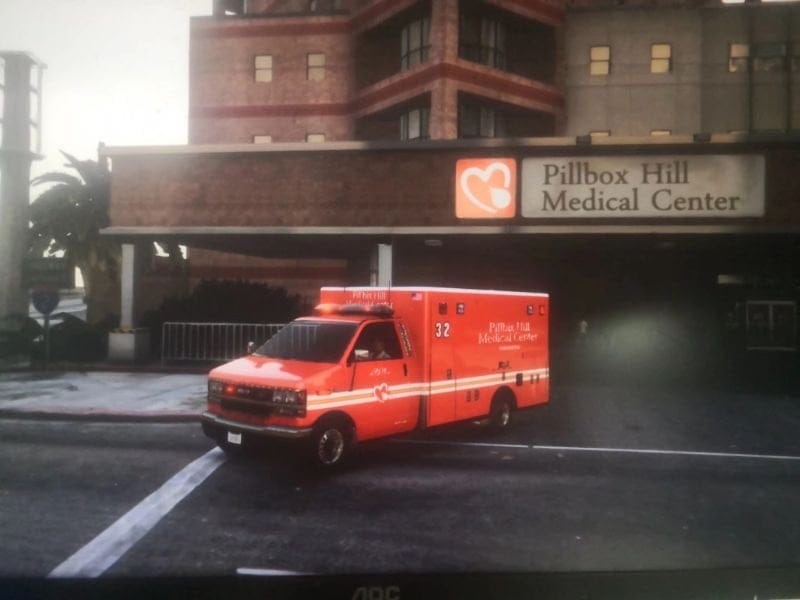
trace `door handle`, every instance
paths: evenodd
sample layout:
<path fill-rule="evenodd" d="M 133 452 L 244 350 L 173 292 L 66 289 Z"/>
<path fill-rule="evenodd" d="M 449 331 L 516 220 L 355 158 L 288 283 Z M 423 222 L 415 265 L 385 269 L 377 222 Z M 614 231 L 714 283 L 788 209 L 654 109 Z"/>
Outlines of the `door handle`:
<path fill-rule="evenodd" d="M 452 377 L 452 369 L 447 369 L 446 372 L 446 377 L 447 379 L 451 379 Z"/>
<path fill-rule="evenodd" d="M 404 362 L 403 367 L 404 376 L 407 376 L 408 374 L 408 368 L 406 362 L 405 364 Z"/>

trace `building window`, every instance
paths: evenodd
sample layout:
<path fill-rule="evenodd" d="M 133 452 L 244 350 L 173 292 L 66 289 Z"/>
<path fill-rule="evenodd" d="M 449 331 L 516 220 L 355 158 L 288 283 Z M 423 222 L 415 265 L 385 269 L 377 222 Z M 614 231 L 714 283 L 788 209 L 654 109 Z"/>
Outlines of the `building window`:
<path fill-rule="evenodd" d="M 796 303 L 792 301 L 747 301 L 746 306 L 746 331 L 747 349 L 752 350 L 796 350 Z"/>
<path fill-rule="evenodd" d="M 428 17 L 413 22 L 404 27 L 401 33 L 401 69 L 406 70 L 428 60 L 430 46 L 429 41 L 429 37 L 430 21 Z"/>
<path fill-rule="evenodd" d="M 671 135 L 671 130 L 665 129 L 655 129 L 650 131 L 650 135 L 656 137 L 664 136 L 668 136 Z"/>
<path fill-rule="evenodd" d="M 459 52 L 460 56 L 465 59 L 499 69 L 506 69 L 506 51 L 507 45 L 506 40 L 507 36 L 505 24 L 498 20 L 484 17 L 480 18 L 472 15 L 464 15 L 460 21 Z"/>
<path fill-rule="evenodd" d="M 257 55 L 254 60 L 255 72 L 255 81 L 260 82 L 271 82 L 273 73 L 273 57 L 270 55 Z"/>
<path fill-rule="evenodd" d="M 306 135 L 306 142 L 313 143 L 321 143 L 326 141 L 326 137 L 325 134 L 317 133 L 311 133 Z"/>
<path fill-rule="evenodd" d="M 326 57 L 325 53 L 311 53 L 307 55 L 307 79 L 310 81 L 321 81 L 325 79 Z"/>
<path fill-rule="evenodd" d="M 651 44 L 651 56 L 650 71 L 651 73 L 660 74 L 671 72 L 672 67 L 671 44 Z"/>
<path fill-rule="evenodd" d="M 610 72 L 610 46 L 592 46 L 590 49 L 590 74 L 600 76 L 608 75 Z"/>
<path fill-rule="evenodd" d="M 737 72 L 746 71 L 750 53 L 750 49 L 749 44 L 741 43 L 731 43 L 729 46 L 729 51 L 728 72 Z"/>
<path fill-rule="evenodd" d="M 786 45 L 782 43 L 760 43 L 753 46 L 753 70 L 758 71 L 770 72 L 779 71 L 783 71 L 785 67 L 786 50 Z"/>
<path fill-rule="evenodd" d="M 429 108 L 425 107 L 412 109 L 401 115 L 400 122 L 400 136 L 401 140 L 429 139 Z"/>
<path fill-rule="evenodd" d="M 491 137 L 503 137 L 505 134 L 505 122 L 502 114 L 490 107 L 482 106 L 470 103 L 462 103 L 459 107 L 459 137 L 464 138 Z"/>
<path fill-rule="evenodd" d="M 263 135 L 254 135 L 253 138 L 253 143 L 256 144 L 262 144 L 271 143 L 272 141 L 272 136 L 270 135 L 265 135 L 261 134 Z"/>

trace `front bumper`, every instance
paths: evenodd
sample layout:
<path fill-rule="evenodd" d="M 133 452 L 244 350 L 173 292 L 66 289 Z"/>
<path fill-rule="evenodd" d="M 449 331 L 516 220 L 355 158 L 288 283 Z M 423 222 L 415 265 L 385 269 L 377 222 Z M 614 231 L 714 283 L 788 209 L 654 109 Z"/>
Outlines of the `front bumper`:
<path fill-rule="evenodd" d="M 267 438 L 272 437 L 291 439 L 300 439 L 308 437 L 312 433 L 312 428 L 296 428 L 281 426 L 259 426 L 242 423 L 222 418 L 210 412 L 204 412 L 201 417 L 204 429 L 208 436 L 214 429 L 218 432 L 222 430 L 237 433 L 245 433 L 259 436 Z"/>

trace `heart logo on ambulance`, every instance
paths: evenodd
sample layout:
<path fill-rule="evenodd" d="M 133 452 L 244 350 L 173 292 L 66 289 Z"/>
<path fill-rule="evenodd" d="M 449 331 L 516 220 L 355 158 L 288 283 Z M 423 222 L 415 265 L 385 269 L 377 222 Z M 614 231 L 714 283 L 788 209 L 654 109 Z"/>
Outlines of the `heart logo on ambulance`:
<path fill-rule="evenodd" d="M 456 217 L 461 218 L 484 218 L 497 219 L 514 217 L 516 213 L 516 163 L 514 159 L 496 158 L 492 159 L 459 159 L 456 164 Z"/>
<path fill-rule="evenodd" d="M 382 384 L 374 388 L 374 394 L 378 401 L 382 403 L 390 399 L 389 387 L 387 383 L 382 383 Z"/>

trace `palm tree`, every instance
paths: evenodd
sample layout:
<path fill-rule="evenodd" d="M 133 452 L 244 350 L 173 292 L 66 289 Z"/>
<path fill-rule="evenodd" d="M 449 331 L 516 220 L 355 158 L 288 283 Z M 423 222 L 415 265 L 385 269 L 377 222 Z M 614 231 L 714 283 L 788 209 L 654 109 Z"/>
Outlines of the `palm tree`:
<path fill-rule="evenodd" d="M 29 250 L 33 256 L 52 255 L 62 251 L 71 264 L 79 269 L 83 278 L 87 308 L 87 320 L 94 322 L 104 318 L 106 314 L 100 314 L 96 290 L 102 279 L 110 280 L 112 284 L 118 281 L 120 254 L 119 244 L 101 235 L 99 230 L 109 225 L 110 174 L 105 161 L 79 160 L 68 153 L 61 151 L 67 161 L 64 166 L 74 171 L 76 175 L 59 172 L 49 172 L 35 178 L 31 182 L 33 186 L 52 184 L 34 200 L 30 208 L 30 239 Z"/>

